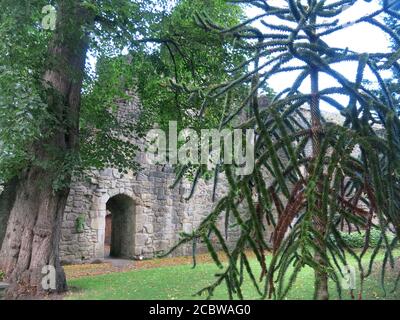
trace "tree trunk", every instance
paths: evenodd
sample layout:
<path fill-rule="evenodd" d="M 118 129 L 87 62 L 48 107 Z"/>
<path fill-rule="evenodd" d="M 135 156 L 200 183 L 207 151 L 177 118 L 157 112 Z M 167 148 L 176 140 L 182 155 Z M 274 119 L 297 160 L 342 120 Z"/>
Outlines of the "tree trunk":
<path fill-rule="evenodd" d="M 327 230 L 327 217 L 325 212 L 323 212 L 321 196 L 323 192 L 322 188 L 323 180 L 322 176 L 317 179 L 317 190 L 316 211 L 314 214 L 313 221 L 315 229 L 320 235 L 321 239 L 315 239 L 316 245 L 320 251 L 315 250 L 314 257 L 315 262 L 320 266 L 320 270 L 315 269 L 314 300 L 329 300 L 328 281 L 328 276 L 326 270 L 327 263 L 325 259 L 327 249 L 326 245 L 322 239 L 325 237 Z M 321 152 L 321 142 L 322 132 L 319 89 L 319 67 L 314 64 L 309 64 L 310 68 L 311 88 L 311 100 L 310 104 L 312 133 L 312 155 L 315 162 L 316 162 Z M 318 44 L 319 41 L 316 28 L 313 26 L 307 34 L 311 44 Z M 317 19 L 314 13 L 310 18 L 311 23 L 315 24 L 317 23 Z M 312 172 L 314 168 L 310 168 L 310 173 Z"/>
<path fill-rule="evenodd" d="M 42 293 L 48 289 L 61 292 L 66 290 L 65 276 L 59 262 L 58 251 L 62 217 L 68 193 L 65 191 L 53 193 L 52 184 L 53 177 L 46 170 L 39 168 L 32 168 L 27 171 L 17 189 L 16 198 L 11 213 L 5 237 L 0 254 L 0 269 L 5 272 L 6 278 L 10 285 L 6 297 L 15 298 L 21 295 L 34 295 Z M 55 288 L 41 287 L 43 266 L 53 266 L 56 272 Z"/>
<path fill-rule="evenodd" d="M 321 132 L 322 128 L 321 123 L 321 117 L 319 105 L 319 82 L 318 69 L 314 66 L 311 71 L 311 103 L 312 133 L 312 148 L 313 158 L 317 159 L 320 154 Z M 315 270 L 315 275 L 314 300 L 329 300 L 328 281 L 327 273 L 323 271 Z M 321 199 L 317 199 L 317 205 L 316 203 L 317 211 L 314 217 L 314 224 L 315 228 L 322 238 L 326 235 L 326 218 L 323 213 Z M 314 255 L 314 259 L 316 263 L 323 268 L 326 266 L 326 262 L 321 254 L 316 251 Z M 316 238 L 317 243 L 316 243 L 322 253 L 326 253 L 326 244 Z M 318 189 L 318 198 L 322 193 L 322 183 L 320 180 L 317 187 Z"/>
<path fill-rule="evenodd" d="M 328 276 L 326 272 L 320 272 L 316 270 L 315 273 L 314 297 L 315 300 L 329 300 L 328 280 Z M 315 261 L 321 265 L 325 265 L 325 261 L 324 261 L 319 253 L 315 253 L 314 258 Z M 326 249 L 323 250 L 326 251 Z"/>
<path fill-rule="evenodd" d="M 27 294 L 31 296 L 48 292 L 63 292 L 67 289 L 65 276 L 59 261 L 59 244 L 63 212 L 68 196 L 71 171 L 63 167 L 70 160 L 69 156 L 78 153 L 80 99 L 88 42 L 88 35 L 83 27 L 91 24 L 93 20 L 87 10 L 80 6 L 80 1 L 67 0 L 58 2 L 56 28 L 49 46 L 43 78 L 43 87 L 47 96 L 48 111 L 55 121 L 42 129 L 44 139 L 31 146 L 31 152 L 35 160 L 20 176 L 16 191 L 16 196 L 12 207 L 5 237 L 0 252 L 0 269 L 5 272 L 6 278 L 10 285 L 5 297 L 14 298 Z M 54 182 L 62 178 L 61 187 L 54 188 Z M 55 286 L 53 287 L 51 278 L 55 269 Z M 45 275 L 48 282 L 42 284 Z"/>

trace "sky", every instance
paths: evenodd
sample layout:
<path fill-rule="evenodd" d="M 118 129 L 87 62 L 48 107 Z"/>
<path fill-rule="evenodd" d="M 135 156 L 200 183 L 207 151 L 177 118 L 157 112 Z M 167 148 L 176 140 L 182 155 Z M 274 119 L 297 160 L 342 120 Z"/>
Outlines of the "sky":
<path fill-rule="evenodd" d="M 323 40 L 333 47 L 346 48 L 360 53 L 385 52 L 389 52 L 389 41 L 385 34 L 376 27 L 366 23 L 360 24 L 348 27 L 329 36 L 324 37 Z M 375 11 L 380 8 L 379 1 L 373 0 L 369 3 L 362 0 L 358 0 L 355 5 L 342 13 L 340 23 L 350 22 Z M 285 73 L 278 74 L 270 78 L 268 84 L 274 91 L 279 92 L 287 87 L 296 78 L 297 72 Z M 333 69 L 342 73 L 349 80 L 354 81 L 356 74 L 357 64 L 353 62 L 345 62 L 333 66 Z M 321 75 L 320 79 L 321 89 L 337 85 L 336 81 L 326 75 Z M 263 12 L 260 9 L 252 7 L 246 9 L 246 13 L 250 18 Z M 282 7 L 287 5 L 287 1 L 277 0 L 272 0 L 267 3 Z M 283 21 L 272 17 L 265 17 L 266 21 L 272 24 L 277 23 L 282 24 Z M 303 92 L 309 92 L 310 88 L 309 81 L 306 81 L 300 89 Z M 374 79 L 369 68 L 365 73 L 365 78 L 373 81 Z M 345 104 L 348 99 L 341 96 L 331 96 Z M 321 107 L 333 112 L 336 110 L 324 103 Z M 268 30 L 260 23 L 255 23 L 255 26 L 264 31 Z M 383 73 L 383 77 L 390 77 L 390 72 Z"/>

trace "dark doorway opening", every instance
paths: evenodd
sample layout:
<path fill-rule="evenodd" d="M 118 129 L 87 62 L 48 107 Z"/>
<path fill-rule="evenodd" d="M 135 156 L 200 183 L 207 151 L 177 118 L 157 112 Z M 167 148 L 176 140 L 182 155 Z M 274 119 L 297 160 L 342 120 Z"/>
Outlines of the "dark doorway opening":
<path fill-rule="evenodd" d="M 106 220 L 105 241 L 104 245 L 105 251 L 105 256 L 108 256 L 122 258 L 133 258 L 134 256 L 135 217 L 135 205 L 133 199 L 125 195 L 121 194 L 109 199 L 106 205 L 107 213 Z"/>
<path fill-rule="evenodd" d="M 107 211 L 105 228 L 105 232 L 104 249 L 104 256 L 106 257 L 110 256 L 111 243 L 112 227 L 112 215 L 110 211 Z"/>

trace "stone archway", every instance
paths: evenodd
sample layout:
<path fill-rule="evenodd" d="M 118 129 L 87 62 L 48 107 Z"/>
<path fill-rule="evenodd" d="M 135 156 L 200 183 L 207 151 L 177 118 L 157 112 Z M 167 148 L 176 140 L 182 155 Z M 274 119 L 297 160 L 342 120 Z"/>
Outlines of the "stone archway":
<path fill-rule="evenodd" d="M 133 258 L 135 249 L 135 224 L 136 208 L 134 200 L 125 194 L 118 194 L 109 199 L 106 204 L 106 210 L 110 213 L 108 216 L 108 221 L 106 221 L 109 225 L 111 235 L 110 239 L 105 238 L 106 242 L 108 239 L 110 244 L 105 243 L 105 256 L 108 252 L 107 248 L 109 244 L 109 251 L 110 257 L 129 258 Z"/>

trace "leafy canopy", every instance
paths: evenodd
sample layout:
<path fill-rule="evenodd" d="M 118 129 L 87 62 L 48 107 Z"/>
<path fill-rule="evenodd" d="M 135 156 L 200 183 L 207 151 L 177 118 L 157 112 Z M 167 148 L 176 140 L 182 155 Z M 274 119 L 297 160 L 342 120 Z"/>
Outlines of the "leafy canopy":
<path fill-rule="evenodd" d="M 132 159 L 137 149 L 135 143 L 120 139 L 117 133 L 134 138 L 138 131 L 143 132 L 155 122 L 165 124 L 177 114 L 182 114 L 182 118 L 192 121 L 188 114 L 193 105 L 188 94 L 176 94 L 169 89 L 168 78 L 183 79 L 194 84 L 215 82 L 222 79 L 225 65 L 228 61 L 229 44 L 221 49 L 222 37 L 203 32 L 195 27 L 193 15 L 196 10 L 206 9 L 215 18 L 233 25 L 239 22 L 243 14 L 241 10 L 220 0 L 204 1 L 126 1 L 115 0 L 111 1 L 80 1 L 79 5 L 85 7 L 94 17 L 93 23 L 85 26 L 85 31 L 90 37 L 82 98 L 80 125 L 81 148 L 79 154 L 57 155 L 61 162 L 39 164 L 59 170 L 59 176 L 71 171 L 91 167 L 102 168 L 108 166 L 114 166 L 122 170 L 137 169 L 137 164 Z M 0 0 L 2 8 L 0 30 L 1 65 L 0 82 L 0 180 L 7 180 L 34 162 L 31 147 L 35 141 L 43 140 L 45 132 L 51 135 L 51 128 L 55 129 L 61 125 L 48 107 L 42 79 L 49 62 L 47 58 L 47 50 L 53 31 L 43 29 L 41 23 L 43 16 L 41 10 L 49 1 L 16 1 Z M 136 87 L 143 102 L 143 116 L 138 127 L 119 123 L 116 117 L 116 110 L 121 99 L 132 99 L 126 93 Z M 58 9 L 58 1 L 51 1 L 51 5 Z M 130 56 L 130 64 L 125 57 L 128 52 Z M 237 53 L 234 59 L 242 59 Z M 93 70 L 93 60 L 97 65 Z"/>

